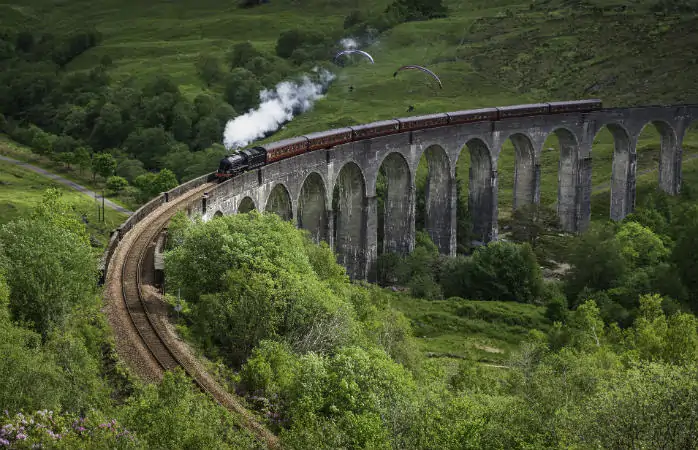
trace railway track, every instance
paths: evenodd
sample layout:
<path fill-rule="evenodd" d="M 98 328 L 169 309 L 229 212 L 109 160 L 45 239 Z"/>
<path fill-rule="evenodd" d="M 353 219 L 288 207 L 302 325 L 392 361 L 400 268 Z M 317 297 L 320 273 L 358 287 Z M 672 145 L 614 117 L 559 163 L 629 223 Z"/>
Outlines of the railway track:
<path fill-rule="evenodd" d="M 128 317 L 143 345 L 155 361 L 161 373 L 181 367 L 199 388 L 242 419 L 243 425 L 270 448 L 279 448 L 278 439 L 262 425 L 213 379 L 196 366 L 187 355 L 183 355 L 171 343 L 172 339 L 157 321 L 152 312 L 153 304 L 144 292 L 142 283 L 143 263 L 149 248 L 174 214 L 193 201 L 204 191 L 212 187 L 214 183 L 209 183 L 193 190 L 166 204 L 151 214 L 151 218 L 145 219 L 128 233 L 133 233 L 130 243 L 124 242 L 126 249 L 120 269 L 120 294 Z"/>

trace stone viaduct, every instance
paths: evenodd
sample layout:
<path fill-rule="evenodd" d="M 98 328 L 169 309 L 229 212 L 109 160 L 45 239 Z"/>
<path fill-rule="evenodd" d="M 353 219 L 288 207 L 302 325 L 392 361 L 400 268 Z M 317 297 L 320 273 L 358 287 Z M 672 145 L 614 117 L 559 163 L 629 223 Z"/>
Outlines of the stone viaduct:
<path fill-rule="evenodd" d="M 456 246 L 456 163 L 460 157 L 470 157 L 469 206 L 475 235 L 483 242 L 497 239 L 498 160 L 503 144 L 510 138 L 515 148 L 514 207 L 540 201 L 540 157 L 546 138 L 554 132 L 560 143 L 557 210 L 563 228 L 569 232 L 583 231 L 590 223 L 591 203 L 592 144 L 596 135 L 607 126 L 615 140 L 611 182 L 610 219 L 620 220 L 632 211 L 635 203 L 636 142 L 645 126 L 654 125 L 661 135 L 659 187 L 669 194 L 678 194 L 681 183 L 682 142 L 685 132 L 693 121 L 698 119 L 698 105 L 677 105 L 603 109 L 591 112 L 542 115 L 418 130 L 340 145 L 327 150 L 314 151 L 264 166 L 217 185 L 189 209 L 189 214 L 202 214 L 204 221 L 220 215 L 257 210 L 274 212 L 310 232 L 315 241 L 326 240 L 337 253 L 340 261 L 353 279 L 372 279 L 372 267 L 377 257 L 378 211 L 376 188 L 379 168 L 383 166 L 387 182 L 384 205 L 383 245 L 385 251 L 410 252 L 414 246 L 415 224 L 415 176 L 421 156 L 426 155 L 429 169 L 426 192 L 426 229 L 442 253 L 454 255 Z M 340 200 L 333 205 L 333 192 L 337 186 Z"/>

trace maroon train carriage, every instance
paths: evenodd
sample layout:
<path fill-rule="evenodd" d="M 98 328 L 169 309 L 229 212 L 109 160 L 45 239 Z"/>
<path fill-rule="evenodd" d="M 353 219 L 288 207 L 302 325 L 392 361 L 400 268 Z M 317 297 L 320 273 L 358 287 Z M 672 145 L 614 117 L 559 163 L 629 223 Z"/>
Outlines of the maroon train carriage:
<path fill-rule="evenodd" d="M 449 116 L 445 113 L 441 113 L 437 114 L 434 114 L 397 119 L 400 123 L 400 131 L 402 131 L 431 128 L 448 125 Z"/>
<path fill-rule="evenodd" d="M 308 139 L 304 136 L 298 136 L 300 137 L 290 138 L 264 146 L 267 153 L 267 164 L 304 153 L 307 151 L 308 145 Z"/>
<path fill-rule="evenodd" d="M 449 117 L 449 124 L 455 124 L 470 123 L 484 121 L 493 121 L 498 119 L 498 112 L 497 108 L 483 108 L 485 109 L 466 110 L 446 113 Z"/>
<path fill-rule="evenodd" d="M 352 141 L 352 136 L 353 130 L 350 128 L 340 128 L 331 130 L 307 134 L 304 136 L 309 140 L 308 151 L 312 151 L 316 150 L 329 148 Z"/>
<path fill-rule="evenodd" d="M 550 109 L 550 113 L 583 112 L 587 112 L 597 110 L 602 108 L 602 101 L 599 99 L 589 99 L 585 100 L 572 101 L 558 102 L 549 102 Z"/>
<path fill-rule="evenodd" d="M 549 105 L 546 103 L 541 103 L 537 104 L 532 104 L 518 105 L 502 107 L 498 107 L 499 114 L 498 119 L 503 119 L 517 117 L 521 117 L 545 114 L 549 113 Z"/>
<path fill-rule="evenodd" d="M 390 120 L 381 121 L 355 126 L 350 126 L 353 132 L 352 135 L 352 141 L 394 134 L 399 132 L 400 122 L 394 118 Z"/>

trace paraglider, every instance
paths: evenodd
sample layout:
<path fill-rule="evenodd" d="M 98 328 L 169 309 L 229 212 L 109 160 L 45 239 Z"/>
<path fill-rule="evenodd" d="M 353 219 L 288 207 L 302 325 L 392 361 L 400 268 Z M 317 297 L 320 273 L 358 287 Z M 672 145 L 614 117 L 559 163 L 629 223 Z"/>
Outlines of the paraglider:
<path fill-rule="evenodd" d="M 334 62 L 337 62 L 338 58 L 343 55 L 355 53 L 360 54 L 368 58 L 372 64 L 374 64 L 374 60 L 372 56 L 366 52 L 361 50 L 354 49 L 350 49 L 348 50 L 344 50 L 337 53 L 334 58 Z"/>
<path fill-rule="evenodd" d="M 416 65 L 406 65 L 401 67 L 396 70 L 393 76 L 397 77 L 398 73 L 403 70 L 407 70 L 414 69 L 422 71 L 430 75 L 438 82 L 439 86 L 443 89 L 443 86 L 439 77 L 433 72 L 426 68 L 422 66 Z"/>

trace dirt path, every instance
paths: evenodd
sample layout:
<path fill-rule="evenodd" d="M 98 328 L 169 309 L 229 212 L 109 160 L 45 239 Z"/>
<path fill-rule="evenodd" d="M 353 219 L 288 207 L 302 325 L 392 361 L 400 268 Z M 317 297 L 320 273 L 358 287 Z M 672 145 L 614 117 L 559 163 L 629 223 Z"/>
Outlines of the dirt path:
<path fill-rule="evenodd" d="M 50 172 L 44 169 L 19 160 L 0 155 L 0 160 L 24 167 L 41 175 L 85 194 L 93 198 L 101 197 L 102 196 L 87 188 L 61 176 Z M 131 215 L 133 212 L 105 198 L 104 200 L 105 206 L 118 212 Z"/>

